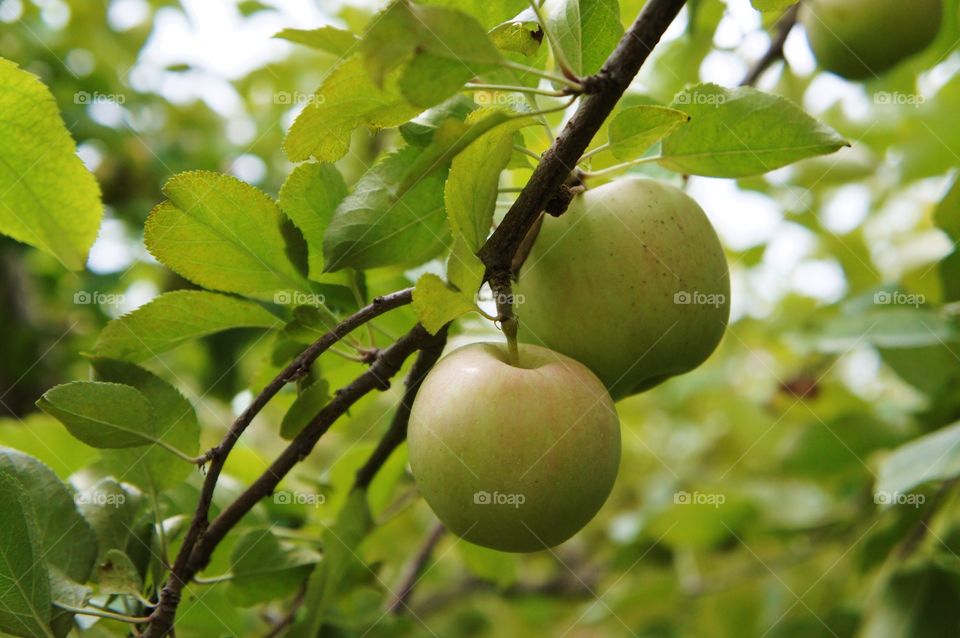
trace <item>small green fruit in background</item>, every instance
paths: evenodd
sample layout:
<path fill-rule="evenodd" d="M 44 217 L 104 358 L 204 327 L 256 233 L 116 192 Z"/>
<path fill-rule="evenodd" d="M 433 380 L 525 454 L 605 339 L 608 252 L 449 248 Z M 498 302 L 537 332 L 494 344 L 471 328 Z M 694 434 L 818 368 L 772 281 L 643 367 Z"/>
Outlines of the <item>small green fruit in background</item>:
<path fill-rule="evenodd" d="M 620 458 L 619 420 L 612 401 L 602 383 L 583 364 L 547 349 L 521 343 L 518 365 L 510 365 L 505 345 L 482 343 L 462 347 L 445 356 L 426 377 L 412 407 L 408 435 L 410 464 L 419 490 L 440 520 L 453 532 L 475 544 L 506 552 L 526 552 L 546 549 L 567 540 L 591 520 L 608 497 L 616 477 Z"/>
<path fill-rule="evenodd" d="M 584 363 L 604 382 L 615 400 L 647 389 L 672 376 L 689 371 L 707 359 L 722 338 L 729 315 L 729 273 L 720 241 L 703 211 L 695 201 L 676 187 L 652 180 L 631 178 L 614 181 L 576 196 L 566 212 L 558 218 L 547 217 L 521 271 L 517 288 L 521 340 L 549 347 Z"/>
<path fill-rule="evenodd" d="M 891 68 L 904 59 L 926 48 L 935 38 L 939 30 L 942 16 L 942 0 L 809 0 L 802 5 L 802 20 L 810 46 L 821 67 L 845 78 L 855 80 L 871 78 Z"/>

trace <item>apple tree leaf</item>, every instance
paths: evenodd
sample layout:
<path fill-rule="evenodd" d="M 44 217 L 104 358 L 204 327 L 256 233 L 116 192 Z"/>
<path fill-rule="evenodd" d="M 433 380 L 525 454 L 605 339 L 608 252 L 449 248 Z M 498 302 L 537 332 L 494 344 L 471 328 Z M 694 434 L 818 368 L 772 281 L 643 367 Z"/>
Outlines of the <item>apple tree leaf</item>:
<path fill-rule="evenodd" d="M 727 89 L 714 84 L 701 84 L 682 91 L 676 95 L 670 107 L 687 113 L 691 120 L 664 139 L 661 146 L 662 166 L 681 173 L 717 177 L 744 177 L 768 172 L 804 158 L 831 153 L 848 144 L 837 132 L 813 118 L 792 102 L 785 98 L 746 87 Z"/>
<path fill-rule="evenodd" d="M 45 564 L 42 559 L 43 550 L 26 492 L 16 479 L 4 471 L 0 471 L 0 523 L 0 630 L 16 636 L 35 638 L 49 638 L 54 635 L 48 624 L 51 614 L 51 602 L 50 585 Z"/>
<path fill-rule="evenodd" d="M 752 7 L 757 10 L 764 13 L 778 13 L 783 11 L 798 1 L 796 0 L 751 0 Z"/>
<path fill-rule="evenodd" d="M 337 209 L 328 227 L 324 241 L 325 268 L 330 272 L 349 267 L 363 269 L 396 264 L 419 264 L 440 252 L 447 243 L 448 232 L 446 228 L 443 201 L 443 185 L 447 170 L 442 168 L 429 174 L 398 198 L 395 194 L 412 166 L 425 150 L 417 147 L 406 147 L 383 158 L 362 176 L 351 194 L 346 197 Z"/>
<path fill-rule="evenodd" d="M 359 42 L 359 38 L 351 32 L 328 25 L 313 29 L 307 29 L 285 28 L 273 36 L 277 38 L 283 39 L 338 56 L 346 56 Z"/>
<path fill-rule="evenodd" d="M 292 638 L 311 638 L 317 635 L 326 617 L 330 602 L 340 589 L 348 574 L 365 568 L 358 554 L 359 545 L 374 526 L 365 490 L 351 490 L 344 505 L 338 514 L 336 520 L 323 534 L 323 558 L 309 578 L 303 606 L 305 613 L 291 631 Z"/>
<path fill-rule="evenodd" d="M 501 52 L 516 53 L 526 57 L 537 55 L 544 38 L 544 35 L 532 9 L 528 8 L 512 19 L 504 22 L 491 29 L 489 33 L 491 41 Z"/>
<path fill-rule="evenodd" d="M 42 561 L 58 570 L 71 580 L 85 582 L 92 572 L 98 551 L 98 540 L 94 530 L 78 510 L 74 496 L 64 483 L 44 464 L 31 456 L 11 448 L 0 447 L 0 471 L 18 481 L 27 496 L 38 535 L 36 539 L 43 550 Z"/>
<path fill-rule="evenodd" d="M 121 384 L 85 381 L 76 381 L 52 387 L 38 400 L 37 405 L 44 411 L 60 420 L 74 436 L 89 445 L 99 448 L 127 448 L 147 445 L 156 441 L 153 410 L 143 393 L 130 386 Z"/>
<path fill-rule="evenodd" d="M 331 70 L 315 93 L 314 98 L 303 110 L 292 125 L 283 143 L 288 158 L 296 163 L 313 157 L 322 162 L 332 162 L 344 156 L 349 148 L 352 132 L 359 127 L 366 127 L 374 130 L 398 126 L 418 114 L 423 109 L 409 104 L 401 94 L 397 82 L 398 73 L 393 73 L 378 87 L 366 70 L 361 56 L 357 54 L 341 62 Z"/>
<path fill-rule="evenodd" d="M 618 0 L 546 0 L 543 4 L 543 10 L 546 16 L 547 28 L 553 32 L 559 42 L 559 46 L 575 74 L 582 77 L 597 73 L 604 62 L 616 46 L 623 34 Z"/>
<path fill-rule="evenodd" d="M 80 512 L 93 529 L 97 537 L 99 550 L 98 560 L 102 561 L 108 551 L 113 550 L 125 551 L 131 541 L 135 542 L 133 533 L 136 523 L 136 518 L 143 500 L 142 493 L 131 484 L 118 482 L 114 477 L 105 477 L 86 489 L 78 493 L 75 498 Z"/>
<path fill-rule="evenodd" d="M 207 171 L 193 171 L 179 174 L 169 179 L 162 190 L 169 200 L 155 207 L 146 222 L 145 241 L 150 252 L 160 261 L 185 278 L 205 288 L 271 300 L 278 290 L 310 290 L 310 284 L 290 256 L 297 248 L 290 243 L 294 241 L 284 229 L 286 218 L 273 200 L 260 190 L 231 176 Z"/>
<path fill-rule="evenodd" d="M 245 607 L 286 596 L 294 592 L 310 573 L 319 558 L 314 552 L 302 549 L 294 550 L 283 546 L 278 538 L 268 529 L 246 531 L 237 541 L 231 554 L 231 576 L 228 594 L 235 603 Z"/>
<path fill-rule="evenodd" d="M 145 449 L 127 450 L 106 449 L 101 452 L 104 464 L 114 475 L 142 487 L 152 493 L 175 487 L 189 477 L 196 469 L 168 451 L 177 450 L 182 455 L 193 456 L 198 453 L 200 444 L 200 426 L 193 405 L 173 386 L 163 379 L 144 369 L 128 362 L 99 358 L 93 358 L 91 362 L 98 380 L 106 382 L 122 383 L 139 391 L 149 404 L 154 420 L 154 433 L 157 443 Z"/>
<path fill-rule="evenodd" d="M 472 253 L 462 240 L 458 240 L 448 262 L 447 273 L 450 283 L 446 283 L 439 277 L 431 273 L 423 274 L 418 280 L 413 292 L 413 307 L 419 321 L 433 335 L 447 323 L 466 313 L 478 310 L 476 299 L 477 290 L 482 282 L 484 268 L 478 257 Z"/>
<path fill-rule="evenodd" d="M 639 105 L 621 110 L 611 120 L 608 127 L 608 139 L 609 149 L 613 156 L 623 161 L 627 161 L 638 158 L 655 143 L 682 125 L 689 121 L 690 117 L 687 113 L 672 108 L 653 105 Z"/>
<path fill-rule="evenodd" d="M 321 409 L 330 400 L 328 382 L 322 379 L 311 384 L 302 390 L 288 409 L 282 420 L 280 431 L 281 437 L 287 440 L 293 439 Z"/>
<path fill-rule="evenodd" d="M 323 240 L 326 230 L 337 207 L 347 195 L 348 189 L 338 170 L 332 164 L 320 163 L 305 163 L 295 168 L 286 180 L 280 192 L 278 203 L 283 211 L 302 232 L 307 244 L 308 252 L 308 270 L 310 278 L 316 281 L 322 280 L 324 273 Z"/>
<path fill-rule="evenodd" d="M 451 227 L 455 235 L 462 236 L 470 249 L 475 252 L 479 250 L 490 231 L 494 215 L 500 174 L 507 165 L 513 152 L 514 136 L 517 131 L 531 123 L 529 118 L 505 120 L 488 129 L 453 159 L 444 191 L 444 199 Z M 488 109 L 479 109 L 468 116 L 467 123 L 483 121 L 503 111 Z"/>
<path fill-rule="evenodd" d="M 904 495 L 927 482 L 952 479 L 960 475 L 960 422 L 912 440 L 894 450 L 881 462 L 875 488 L 876 494 L 882 494 L 892 499 L 898 495 Z"/>
<path fill-rule="evenodd" d="M 112 321 L 103 329 L 93 350 L 95 356 L 124 360 L 136 363 L 151 359 L 180 345 L 187 341 L 233 328 L 276 328 L 282 325 L 281 320 L 255 302 L 213 292 L 190 290 L 166 292 L 133 311 Z"/>
<path fill-rule="evenodd" d="M 140 575 L 130 558 L 122 551 L 115 549 L 109 549 L 104 557 L 98 562 L 96 572 L 99 594 L 140 594 L 142 586 Z"/>
<path fill-rule="evenodd" d="M 467 14 L 451 8 L 417 4 L 403 0 L 396 0 L 375 17 L 361 44 L 361 50 L 366 67 L 377 86 L 383 86 L 388 76 L 395 70 L 401 69 L 399 84 L 404 97 L 413 104 L 425 108 L 438 103 L 457 92 L 464 83 L 486 71 L 496 68 L 501 61 L 501 56 L 482 26 Z"/>
<path fill-rule="evenodd" d="M 98 183 L 76 154 L 76 147 L 60 115 L 53 96 L 35 75 L 18 68 L 12 61 L 0 58 L 0 136 L 4 140 L 0 147 L 0 232 L 53 255 L 71 270 L 83 270 L 89 250 L 96 238 L 103 211 Z"/>

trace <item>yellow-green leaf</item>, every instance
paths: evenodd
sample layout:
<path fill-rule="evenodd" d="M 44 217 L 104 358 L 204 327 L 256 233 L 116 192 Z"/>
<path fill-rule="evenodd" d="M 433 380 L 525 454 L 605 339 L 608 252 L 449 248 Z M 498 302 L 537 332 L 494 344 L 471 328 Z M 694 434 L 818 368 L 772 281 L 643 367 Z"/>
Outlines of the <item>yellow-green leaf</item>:
<path fill-rule="evenodd" d="M 98 184 L 76 154 L 76 146 L 61 117 L 51 92 L 32 74 L 20 69 L 12 62 L 0 57 L 0 199 L 0 232 L 55 256 L 70 270 L 83 270 L 88 252 L 96 237 L 103 211 Z"/>

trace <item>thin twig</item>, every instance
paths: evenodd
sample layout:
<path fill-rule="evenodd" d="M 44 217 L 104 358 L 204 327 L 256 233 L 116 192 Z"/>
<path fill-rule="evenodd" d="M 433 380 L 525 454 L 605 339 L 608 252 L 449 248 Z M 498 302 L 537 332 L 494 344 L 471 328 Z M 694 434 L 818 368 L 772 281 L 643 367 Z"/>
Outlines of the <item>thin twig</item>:
<path fill-rule="evenodd" d="M 615 107 L 620 98 L 668 27 L 685 4 L 685 0 L 650 0 L 625 34 L 598 74 L 586 79 L 596 89 L 583 100 L 549 150 L 543 154 L 529 181 L 501 223 L 480 250 L 480 256 L 486 267 L 488 279 L 498 271 L 508 273 L 514 254 L 546 203 L 574 169 L 580 157 Z"/>
<path fill-rule="evenodd" d="M 789 34 L 796 24 L 800 3 L 799 1 L 786 10 L 776 24 L 776 31 L 766 52 L 751 68 L 740 84 L 740 86 L 754 86 L 761 75 L 776 61 L 783 58 L 784 45 Z"/>
<path fill-rule="evenodd" d="M 433 552 L 446 530 L 442 523 L 437 523 L 431 531 L 418 553 L 408 566 L 394 596 L 386 608 L 387 612 L 396 614 L 406 607 L 410 596 Z"/>
<path fill-rule="evenodd" d="M 302 586 L 293 600 L 287 613 L 275 623 L 270 631 L 264 638 L 279 638 L 293 622 L 299 609 L 304 603 L 306 595 L 306 586 Z"/>
<path fill-rule="evenodd" d="M 410 414 L 414 400 L 425 377 L 440 357 L 447 340 L 447 329 L 443 328 L 422 348 L 405 381 L 406 386 L 404 395 L 393 416 L 390 426 L 366 462 L 357 472 L 353 489 L 364 489 L 368 487 L 377 473 L 392 453 L 406 438 Z"/>
<path fill-rule="evenodd" d="M 412 289 L 406 289 L 376 299 L 369 305 L 347 318 L 307 348 L 270 383 L 235 421 L 222 441 L 205 455 L 211 462 L 206 475 L 193 519 L 185 537 L 152 616 L 153 620 L 145 633 L 146 638 L 154 638 L 167 635 L 172 624 L 183 586 L 209 559 L 209 555 L 202 561 L 203 565 L 191 571 L 189 563 L 198 544 L 208 531 L 208 517 L 217 481 L 228 456 L 240 436 L 253 419 L 272 398 L 288 383 L 304 376 L 317 357 L 351 331 L 383 313 L 412 302 Z M 372 366 L 361 378 L 367 377 L 373 370 Z M 337 402 L 336 398 L 327 407 Z"/>

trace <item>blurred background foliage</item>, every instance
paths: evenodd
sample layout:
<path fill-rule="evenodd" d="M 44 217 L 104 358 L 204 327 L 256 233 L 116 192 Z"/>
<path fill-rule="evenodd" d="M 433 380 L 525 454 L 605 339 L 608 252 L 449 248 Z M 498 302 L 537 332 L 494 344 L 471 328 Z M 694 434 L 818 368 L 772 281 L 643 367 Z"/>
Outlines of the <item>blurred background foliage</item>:
<path fill-rule="evenodd" d="M 382 604 L 435 523 L 405 467 L 405 453 L 396 455 L 372 485 L 371 503 L 378 526 L 357 550 L 370 570 L 357 570 L 336 603 L 336 623 L 323 635 L 616 636 L 960 636 L 960 512 L 953 477 L 960 475 L 960 435 L 947 427 L 960 418 L 959 269 L 951 255 L 960 223 L 960 195 L 945 198 L 960 158 L 960 61 L 956 2 L 949 0 L 941 36 L 932 47 L 878 79 L 859 85 L 817 71 L 799 27 L 787 40 L 786 57 L 761 78 L 759 87 L 793 99 L 852 141 L 852 147 L 755 178 L 735 181 L 692 177 L 686 187 L 708 212 L 728 250 L 733 282 L 733 317 L 722 347 L 703 368 L 619 404 L 625 454 L 615 491 L 595 521 L 556 551 L 524 556 L 498 554 L 444 536 L 410 602 L 412 613 L 383 617 Z M 39 76 L 52 91 L 83 158 L 102 186 L 107 215 L 85 273 L 67 273 L 55 259 L 0 236 L 0 330 L 4 336 L 0 369 L 0 443 L 35 455 L 80 490 L 104 474 L 97 455 L 32 406 L 41 393 L 56 383 L 89 376 L 86 353 L 107 321 L 165 291 L 191 287 L 150 258 L 142 245 L 142 225 L 168 176 L 188 169 L 230 172 L 275 196 L 290 168 L 280 149 L 283 133 L 336 57 L 270 37 L 284 27 L 311 28 L 329 23 L 360 30 L 375 7 L 331 2 L 122 0 L 0 0 L 0 54 Z M 685 84 L 705 80 L 733 87 L 766 48 L 774 16 L 763 16 L 743 0 L 692 0 L 623 102 L 668 101 Z M 151 362 L 150 368 L 179 387 L 197 407 L 206 448 L 216 442 L 237 413 L 324 321 L 315 317 L 298 335 L 238 329 L 190 343 Z M 342 505 L 356 471 L 385 429 L 400 393 L 395 389 L 363 400 L 284 485 L 326 495 L 317 506 L 263 502 L 216 553 L 207 575 L 228 572 L 231 548 L 245 532 L 271 525 L 282 540 L 314 549 Z M 239 584 L 191 586 L 178 615 L 178 636 L 262 635 L 289 606 L 291 591 L 270 603 L 242 608 Z M 276 433 L 295 393 L 287 391 L 265 410 L 232 454 L 216 497 L 218 506 L 263 471 L 282 444 Z M 131 521 L 163 520 L 172 551 L 198 494 L 198 473 L 131 513 Z M 356 133 L 351 154 L 337 165 L 351 182 L 398 133 Z M 368 272 L 360 293 L 369 296 L 410 285 L 418 273 L 391 268 Z M 341 387 L 361 370 L 360 364 L 326 354 L 319 365 L 331 388 Z M 373 342 L 383 346 L 415 320 L 408 308 L 377 319 Z M 500 337 L 485 321 L 461 319 L 452 342 Z M 85 620 L 87 636 L 107 636 L 127 631 L 118 622 Z M 889 474 L 893 456 L 917 473 L 934 467 L 933 482 Z M 492 26 L 502 20 L 478 1 L 454 3 Z M 519 160 L 505 175 L 505 186 L 522 186 L 531 170 Z M 541 129 L 525 129 L 525 145 L 539 152 L 550 142 Z M 885 485 L 919 497 L 908 503 L 883 503 Z M 942 439 L 916 450 L 908 443 L 939 429 Z M 621 1 L 624 22 L 632 20 L 644 2 Z M 118 303 L 83 303 L 83 291 Z M 677 502 L 682 494 L 714 497 L 699 503 Z M 349 311 L 357 301 L 345 296 L 334 310 Z M 674 179 L 654 167 L 634 170 Z"/>

